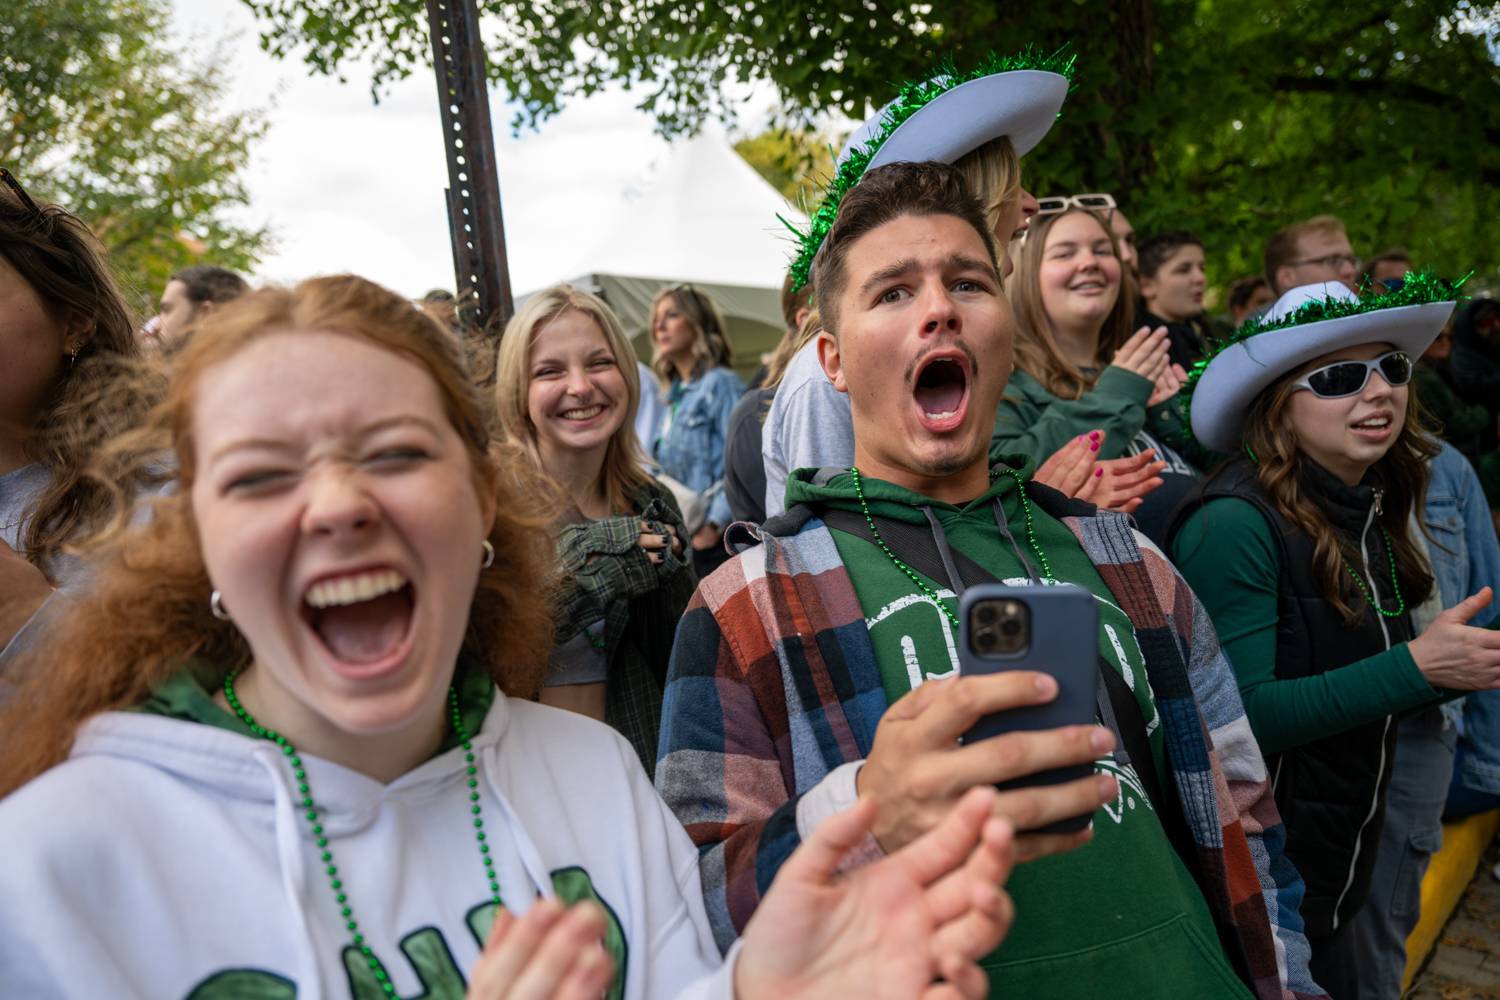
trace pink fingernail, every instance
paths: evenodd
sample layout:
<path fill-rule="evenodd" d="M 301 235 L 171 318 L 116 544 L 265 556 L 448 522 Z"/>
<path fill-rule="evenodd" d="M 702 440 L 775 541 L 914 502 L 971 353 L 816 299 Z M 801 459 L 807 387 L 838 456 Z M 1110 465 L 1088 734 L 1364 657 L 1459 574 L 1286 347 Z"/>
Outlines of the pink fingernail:
<path fill-rule="evenodd" d="M 1103 470 L 1097 467 L 1094 471 L 1094 476 L 1097 478 L 1102 477 Z"/>
<path fill-rule="evenodd" d="M 1097 440 L 1093 440 L 1090 445 L 1091 451 L 1096 452 L 1100 449 L 1100 444 Z"/>
<path fill-rule="evenodd" d="M 1098 441 L 1100 438 L 1100 432 L 1097 430 L 1095 430 L 1090 432 L 1088 436 L 1091 440 Z"/>

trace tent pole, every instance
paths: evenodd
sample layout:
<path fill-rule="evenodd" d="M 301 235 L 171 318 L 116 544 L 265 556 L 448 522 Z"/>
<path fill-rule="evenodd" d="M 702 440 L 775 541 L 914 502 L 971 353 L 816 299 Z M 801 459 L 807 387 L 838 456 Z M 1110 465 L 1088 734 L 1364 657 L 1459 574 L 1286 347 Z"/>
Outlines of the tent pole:
<path fill-rule="evenodd" d="M 475 0 L 426 0 L 450 184 L 446 192 L 458 301 L 479 329 L 500 331 L 513 312 L 513 308 L 499 190 L 497 162 L 487 93 L 485 57 Z"/>

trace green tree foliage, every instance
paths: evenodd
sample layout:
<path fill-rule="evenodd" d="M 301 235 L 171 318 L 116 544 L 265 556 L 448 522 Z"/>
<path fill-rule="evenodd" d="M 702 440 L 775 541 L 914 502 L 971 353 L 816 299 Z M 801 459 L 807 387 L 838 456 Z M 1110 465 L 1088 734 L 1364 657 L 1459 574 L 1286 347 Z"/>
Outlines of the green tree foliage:
<path fill-rule="evenodd" d="M 36 198 L 54 201 L 75 212 L 97 230 L 123 280 L 146 295 L 156 295 L 172 271 L 203 259 L 241 270 L 250 268 L 269 246 L 267 230 L 244 225 L 235 212 L 248 201 L 241 177 L 252 144 L 265 130 L 258 113 L 221 111 L 227 87 L 219 51 L 198 62 L 180 51 L 170 38 L 167 0 L 12 0 L 0 22 L 0 158 Z"/>
<path fill-rule="evenodd" d="M 780 126 L 804 126 L 826 111 L 861 118 L 892 95 L 898 82 L 922 76 L 946 54 L 964 66 L 988 52 L 1071 45 L 1080 62 L 1077 80 L 1059 126 L 1026 162 L 1028 187 L 1042 194 L 1113 191 L 1143 234 L 1159 228 L 1192 228 L 1206 241 L 1220 284 L 1259 269 L 1264 239 L 1281 225 L 1327 211 L 1344 217 L 1358 252 L 1404 243 L 1418 261 L 1452 273 L 1478 267 L 1482 279 L 1497 277 L 1494 244 L 1483 234 L 1500 209 L 1500 4 L 1458 0 L 1266 0 L 1253 4 L 1215 0 L 1063 0 L 1047 5 L 1004 3 L 895 3 L 884 0 L 637 0 L 610 2 L 480 0 L 491 34 L 489 72 L 520 104 L 514 127 L 537 123 L 572 98 L 618 80 L 638 88 L 666 134 L 692 129 L 706 116 L 733 118 L 726 94 L 747 81 L 771 81 L 786 104 Z M 265 45 L 282 55 L 297 52 L 326 73 L 358 54 L 376 59 L 378 85 L 427 60 L 425 5 L 419 0 L 244 0 L 265 19 Z"/>
<path fill-rule="evenodd" d="M 823 181 L 834 173 L 835 149 L 830 140 L 817 132 L 774 127 L 736 141 L 734 148 L 764 179 L 792 204 L 804 208 L 814 204 L 821 193 Z"/>

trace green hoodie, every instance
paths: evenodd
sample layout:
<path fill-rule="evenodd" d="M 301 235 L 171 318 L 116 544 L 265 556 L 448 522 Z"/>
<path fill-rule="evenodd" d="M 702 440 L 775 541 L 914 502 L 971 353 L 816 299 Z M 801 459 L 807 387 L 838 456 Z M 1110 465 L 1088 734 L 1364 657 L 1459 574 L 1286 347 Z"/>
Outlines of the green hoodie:
<path fill-rule="evenodd" d="M 256 735 L 234 713 L 214 700 L 222 688 L 227 671 L 202 660 L 192 660 L 176 674 L 153 689 L 147 699 L 134 709 L 143 713 L 208 725 L 244 736 Z M 461 661 L 453 679 L 458 691 L 461 717 L 469 734 L 478 733 L 494 701 L 496 690 L 493 679 L 482 669 L 470 669 Z M 445 726 L 442 743 L 434 755 L 447 751 L 461 742 L 450 726 Z"/>
<path fill-rule="evenodd" d="M 1222 952 L 1208 904 L 1169 841 L 1131 765 L 1120 766 L 1106 756 L 1095 767 L 1119 780 L 1120 796 L 1094 816 L 1094 841 L 1079 850 L 1018 866 L 1006 886 L 1016 905 L 1017 919 L 1003 945 L 984 961 L 994 996 L 1095 997 L 1109 993 L 1161 996 L 1165 986 L 1173 996 L 1250 997 Z M 858 536 L 835 529 L 831 531 L 864 613 L 888 700 L 893 703 L 921 682 L 957 673 L 957 636 L 948 620 L 878 546 Z M 1007 583 L 1026 584 L 1030 577 L 1016 550 L 1036 564 L 1015 479 L 1001 472 L 984 494 L 964 506 L 936 501 L 890 483 L 865 477 L 861 483 L 872 514 L 926 526 L 925 506 L 935 513 L 949 544 Z M 1126 679 L 1139 700 L 1158 773 L 1166 773 L 1159 719 L 1132 626 L 1070 529 L 1032 504 L 1030 508 L 1036 538 L 1056 579 L 1085 587 L 1096 596 L 1100 613 L 1099 646 L 1103 659 Z M 798 470 L 788 482 L 787 501 L 861 512 L 852 476 L 844 472 L 819 485 L 812 470 Z M 921 577 L 956 615 L 958 600 L 947 584 Z M 992 508 L 1000 500 L 1015 548 L 999 532 Z M 1008 463 L 1021 469 L 1024 459 L 1008 455 Z"/>

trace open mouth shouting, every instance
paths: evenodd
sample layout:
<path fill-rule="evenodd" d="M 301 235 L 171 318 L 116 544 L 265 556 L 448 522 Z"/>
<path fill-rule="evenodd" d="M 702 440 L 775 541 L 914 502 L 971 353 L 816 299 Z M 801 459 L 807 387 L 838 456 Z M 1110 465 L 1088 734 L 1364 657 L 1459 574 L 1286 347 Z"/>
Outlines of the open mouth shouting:
<path fill-rule="evenodd" d="M 930 432 L 939 433 L 954 430 L 962 424 L 967 413 L 973 370 L 972 361 L 961 351 L 942 351 L 928 355 L 921 363 L 913 380 L 913 395 L 921 425 Z"/>
<path fill-rule="evenodd" d="M 404 573 L 389 567 L 375 567 L 326 575 L 309 584 L 302 599 L 302 617 L 328 657 L 336 673 L 350 679 L 369 679 L 398 669 L 411 650 L 416 591 Z"/>

